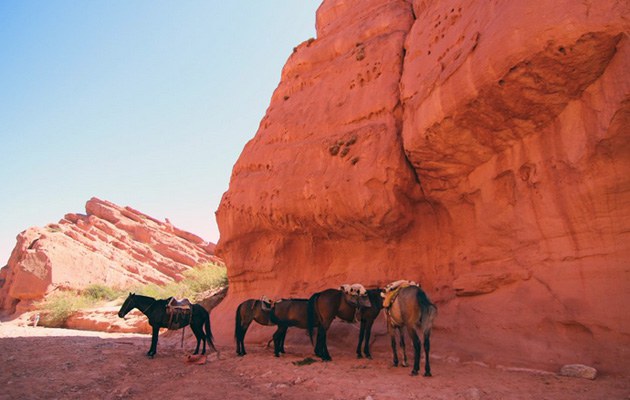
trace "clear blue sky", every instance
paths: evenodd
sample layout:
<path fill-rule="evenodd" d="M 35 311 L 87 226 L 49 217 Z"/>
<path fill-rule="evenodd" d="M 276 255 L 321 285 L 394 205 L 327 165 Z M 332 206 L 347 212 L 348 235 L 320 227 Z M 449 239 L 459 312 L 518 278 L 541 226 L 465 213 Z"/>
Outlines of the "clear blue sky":
<path fill-rule="evenodd" d="M 282 68 L 295 46 L 315 35 L 315 12 L 322 0 L 186 0 L 182 1 L 132 0 L 69 1 L 1 0 L 0 11 L 0 267 L 7 262 L 17 234 L 27 228 L 56 222 L 69 212 L 85 213 L 85 202 L 93 196 L 135 209 L 159 219 L 168 218 L 175 225 L 216 243 L 219 237 L 214 214 L 228 186 L 231 170 L 246 142 L 253 137 L 279 81 Z"/>

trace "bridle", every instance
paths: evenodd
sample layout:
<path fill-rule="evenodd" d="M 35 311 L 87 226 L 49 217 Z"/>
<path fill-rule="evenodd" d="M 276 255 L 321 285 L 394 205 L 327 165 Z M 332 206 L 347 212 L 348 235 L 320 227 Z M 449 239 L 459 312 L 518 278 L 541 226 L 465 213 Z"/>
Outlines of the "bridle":
<path fill-rule="evenodd" d="M 155 301 L 148 305 L 145 310 L 142 310 L 139 305 L 138 302 L 135 301 L 135 298 L 138 297 L 134 294 L 131 296 L 133 303 L 134 306 L 130 308 L 128 312 L 135 307 L 138 308 L 144 315 L 155 303 Z"/>

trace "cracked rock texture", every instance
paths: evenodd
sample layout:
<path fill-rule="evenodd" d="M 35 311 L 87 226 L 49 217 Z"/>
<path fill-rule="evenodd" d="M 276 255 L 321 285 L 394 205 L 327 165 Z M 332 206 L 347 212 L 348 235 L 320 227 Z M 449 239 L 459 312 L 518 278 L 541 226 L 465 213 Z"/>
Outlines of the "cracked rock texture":
<path fill-rule="evenodd" d="M 178 229 L 168 222 L 162 222 L 129 207 L 122 207 L 93 197 L 86 204 L 86 214 L 67 214 L 58 223 L 40 227 L 33 227 L 19 233 L 15 247 L 6 266 L 0 270 L 0 311 L 6 314 L 21 313 L 30 309 L 34 301 L 40 300 L 48 293 L 57 289 L 81 289 L 93 284 L 101 284 L 113 287 L 125 287 L 135 284 L 153 283 L 157 284 L 181 280 L 183 272 L 203 262 L 222 262 L 214 254 L 214 244 L 208 243 L 194 234 Z"/>
<path fill-rule="evenodd" d="M 432 343 L 436 352 L 470 360 L 556 370 L 561 365 L 578 361 L 608 371 L 630 368 L 630 320 L 626 316 L 630 297 L 630 55 L 627 1 L 467 1 L 325 0 L 317 11 L 317 37 L 297 46 L 282 71 L 281 79 L 255 137 L 247 144 L 233 170 L 230 185 L 216 213 L 221 234 L 218 250 L 229 267 L 230 293 L 219 309 L 220 328 L 230 333 L 234 307 L 245 298 L 265 295 L 308 297 L 312 292 L 352 281 L 375 287 L 401 278 L 419 281 L 440 308 Z"/>

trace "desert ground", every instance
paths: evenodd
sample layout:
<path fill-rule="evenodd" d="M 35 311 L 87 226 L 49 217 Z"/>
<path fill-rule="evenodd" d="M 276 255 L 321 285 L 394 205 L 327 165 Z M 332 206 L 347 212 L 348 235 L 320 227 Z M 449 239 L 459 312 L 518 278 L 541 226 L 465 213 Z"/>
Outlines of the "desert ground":
<path fill-rule="evenodd" d="M 356 359 L 352 349 L 330 346 L 333 362 L 309 362 L 313 350 L 307 345 L 291 343 L 291 337 L 301 332 L 288 333 L 286 345 L 287 354 L 275 359 L 272 349 L 260 344 L 249 344 L 246 357 L 236 357 L 234 346 L 218 346 L 220 354 L 213 353 L 201 364 L 187 362 L 186 351 L 192 350 L 195 341 L 188 335 L 182 349 L 180 332 L 169 332 L 160 338 L 158 353 L 153 360 L 144 356 L 150 344 L 150 336 L 142 334 L 107 333 L 25 326 L 9 321 L 0 324 L 0 399 L 153 399 L 157 398 L 242 399 L 360 399 L 364 400 L 401 399 L 630 399 L 630 380 L 625 377 L 600 375 L 596 380 L 563 377 L 539 371 L 497 369 L 473 363 L 463 363 L 440 357 L 438 348 L 431 360 L 433 377 L 409 376 L 410 369 L 391 366 L 391 355 L 384 343 L 374 347 L 374 359 Z M 375 341 L 387 341 L 384 336 Z"/>

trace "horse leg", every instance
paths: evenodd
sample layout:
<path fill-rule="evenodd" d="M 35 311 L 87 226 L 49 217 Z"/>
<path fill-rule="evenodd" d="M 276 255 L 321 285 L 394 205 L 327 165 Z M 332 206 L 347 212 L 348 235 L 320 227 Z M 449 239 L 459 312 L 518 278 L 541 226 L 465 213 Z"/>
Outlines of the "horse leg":
<path fill-rule="evenodd" d="M 365 323 L 363 319 L 362 319 L 360 324 L 360 328 L 359 337 L 357 348 L 356 350 L 357 358 L 362 358 L 362 354 L 361 350 L 363 339 L 364 341 L 365 333 Z M 369 353 L 370 352 L 366 352 L 366 357 Z M 367 346 L 367 342 L 366 340 L 366 344 Z"/>
<path fill-rule="evenodd" d="M 366 321 L 365 330 L 365 338 L 364 353 L 366 357 L 366 358 L 371 359 L 373 359 L 372 358 L 369 347 L 372 326 L 374 321 L 372 320 L 368 320 Z"/>
<path fill-rule="evenodd" d="M 406 348 L 404 336 L 404 332 L 401 326 L 400 328 L 399 326 L 398 330 L 400 338 L 400 345 L 403 357 L 402 367 L 407 367 L 408 365 L 406 350 Z"/>
<path fill-rule="evenodd" d="M 315 345 L 315 350 L 314 348 L 315 355 L 321 358 L 322 356 L 321 350 L 320 333 L 321 327 L 317 327 L 317 335 Z"/>
<path fill-rule="evenodd" d="M 425 332 L 424 337 L 425 362 L 425 372 L 424 377 L 428 377 L 432 376 L 431 371 L 429 359 L 430 343 L 430 330 L 429 332 Z"/>
<path fill-rule="evenodd" d="M 390 336 L 390 342 L 392 350 L 393 358 L 393 367 L 397 367 L 399 363 L 398 354 L 396 344 L 396 338 L 395 334 L 396 332 L 396 328 L 394 327 L 388 322 L 388 332 Z"/>
<path fill-rule="evenodd" d="M 287 332 L 288 330 L 288 326 L 284 331 L 281 338 L 280 343 L 280 350 L 279 348 L 280 353 L 285 353 L 284 345 Z"/>
<path fill-rule="evenodd" d="M 316 349 L 316 354 L 324 361 L 330 361 L 332 360 L 328 352 L 326 341 L 326 329 L 323 325 L 318 327 L 318 331 Z"/>
<path fill-rule="evenodd" d="M 251 323 L 251 318 L 250 320 L 242 321 L 241 326 L 240 324 L 236 339 L 237 341 L 237 355 L 242 356 L 246 355 L 247 354 L 245 349 L 244 340 L 247 331 Z"/>
<path fill-rule="evenodd" d="M 147 357 L 153 358 L 156 353 L 157 347 L 159 330 L 159 326 L 153 326 L 152 329 L 152 334 L 151 345 L 150 349 L 147 353 Z"/>
<path fill-rule="evenodd" d="M 194 323 L 190 325 L 190 326 L 196 338 L 196 346 L 195 350 L 193 354 L 198 355 L 201 342 L 203 339 L 203 347 L 202 354 L 205 354 L 206 350 L 206 342 L 203 330 L 201 325 L 196 325 L 198 324 Z"/>
<path fill-rule="evenodd" d="M 414 327 L 408 327 L 407 330 L 412 340 L 414 348 L 414 363 L 413 368 L 411 374 L 413 376 L 418 375 L 420 359 L 421 347 L 421 343 L 417 333 Z"/>
<path fill-rule="evenodd" d="M 283 337 L 286 332 L 288 328 L 287 327 L 282 325 L 278 325 L 278 329 L 276 331 L 273 335 L 274 345 L 274 353 L 275 357 L 279 357 L 280 353 L 280 349 L 282 344 Z"/>

